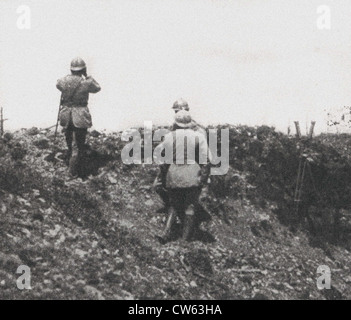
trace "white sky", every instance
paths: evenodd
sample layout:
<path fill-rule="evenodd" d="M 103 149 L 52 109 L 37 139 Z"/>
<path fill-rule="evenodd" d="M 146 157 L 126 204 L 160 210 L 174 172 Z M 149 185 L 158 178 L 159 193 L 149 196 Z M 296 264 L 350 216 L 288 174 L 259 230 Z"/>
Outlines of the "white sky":
<path fill-rule="evenodd" d="M 95 129 L 121 130 L 151 120 L 156 124 L 172 122 L 173 113 L 170 107 L 177 98 L 182 97 L 188 101 L 194 118 L 200 123 L 267 124 L 286 131 L 289 121 L 300 120 L 303 130 L 306 120 L 317 120 L 316 131 L 325 130 L 324 109 L 351 104 L 351 0 L 235 0 L 138 0 L 36 0 L 30 1 L 0 0 L 0 103 L 7 117 L 6 128 L 13 129 L 32 126 L 45 127 L 55 124 L 60 93 L 55 87 L 57 79 L 69 73 L 69 65 L 72 58 L 82 56 L 88 64 L 88 71 L 102 86 L 102 92 L 91 96 L 89 105 Z M 316 23 L 318 17 L 317 7 L 321 5 L 329 5 L 331 10 L 331 30 L 318 30 Z M 31 29 L 19 30 L 16 24 L 19 16 L 16 12 L 19 5 L 28 5 L 31 10 Z"/>

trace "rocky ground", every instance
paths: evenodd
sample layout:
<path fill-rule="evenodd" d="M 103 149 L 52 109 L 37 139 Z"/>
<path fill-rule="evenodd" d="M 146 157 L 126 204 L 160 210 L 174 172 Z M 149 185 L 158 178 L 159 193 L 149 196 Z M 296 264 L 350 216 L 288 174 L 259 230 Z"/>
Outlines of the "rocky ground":
<path fill-rule="evenodd" d="M 222 198 L 221 214 L 213 215 L 211 220 L 202 226 L 202 232 L 194 242 L 185 243 L 178 239 L 162 246 L 154 236 L 164 227 L 165 215 L 157 210 L 163 207 L 160 199 L 153 191 L 151 185 L 157 173 L 157 167 L 153 165 L 124 165 L 119 158 L 121 148 L 120 133 L 107 134 L 95 132 L 90 133 L 88 142 L 91 147 L 89 165 L 96 174 L 83 179 L 72 179 L 63 160 L 66 151 L 62 134 L 55 142 L 51 132 L 32 129 L 5 135 L 0 145 L 0 299 L 351 299 L 351 256 L 347 248 L 331 243 L 317 247 L 306 230 L 282 224 L 277 213 L 278 203 L 268 199 L 261 207 L 245 196 L 235 197 L 228 195 Z M 316 283 L 318 276 L 317 267 L 325 264 L 331 268 L 332 289 L 328 290 L 318 290 Z M 31 271 L 31 290 L 19 290 L 16 285 L 18 265 L 28 265 Z M 236 186 L 240 188 L 247 172 L 236 169 Z M 245 188 L 257 188 L 245 181 Z"/>

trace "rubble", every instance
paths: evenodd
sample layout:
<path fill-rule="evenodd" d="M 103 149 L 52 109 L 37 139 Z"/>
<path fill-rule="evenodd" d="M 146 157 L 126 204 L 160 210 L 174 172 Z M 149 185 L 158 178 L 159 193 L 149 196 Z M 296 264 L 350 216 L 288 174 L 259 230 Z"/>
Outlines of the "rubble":
<path fill-rule="evenodd" d="M 211 185 L 203 200 L 203 204 L 213 218 L 203 223 L 200 236 L 194 242 L 184 243 L 178 239 L 161 246 L 154 235 L 163 228 L 164 213 L 158 213 L 162 203 L 151 187 L 157 172 L 157 165 L 124 165 L 119 156 L 125 142 L 120 141 L 121 133 L 101 133 L 88 136 L 88 159 L 83 176 L 73 180 L 61 156 L 65 154 L 64 136 L 59 134 L 55 142 L 52 134 L 38 131 L 33 136 L 26 131 L 14 132 L 11 141 L 0 141 L 0 299 L 350 299 L 349 275 L 350 257 L 346 240 L 350 241 L 349 196 L 348 178 L 350 163 L 347 157 L 323 141 L 297 143 L 296 139 L 276 132 L 272 128 L 261 127 L 230 126 L 230 171 L 224 177 L 211 177 Z M 299 227 L 292 231 L 288 218 L 293 201 L 294 182 L 302 149 L 308 153 L 317 189 L 324 199 L 321 204 L 313 192 L 306 192 L 303 199 L 307 203 L 312 220 L 323 225 L 330 215 L 334 217 L 339 211 L 343 243 L 312 234 L 309 228 Z M 319 265 L 327 265 L 332 269 L 333 289 L 329 292 L 322 292 L 316 287 L 317 269 Z M 31 268 L 31 290 L 24 292 L 16 288 L 16 269 L 20 263 Z M 37 142 L 44 138 L 46 148 L 41 148 Z M 314 190 L 308 181 L 306 190 Z M 313 239 L 319 239 L 319 246 L 314 245 Z M 326 180 L 331 193 L 327 195 Z M 335 180 L 330 180 L 335 173 Z"/>

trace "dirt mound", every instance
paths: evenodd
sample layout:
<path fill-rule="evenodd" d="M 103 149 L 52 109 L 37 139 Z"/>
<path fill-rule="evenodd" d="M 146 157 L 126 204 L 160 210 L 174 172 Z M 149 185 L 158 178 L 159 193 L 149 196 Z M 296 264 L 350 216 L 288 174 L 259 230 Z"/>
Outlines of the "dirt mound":
<path fill-rule="evenodd" d="M 29 135 L 24 131 L 14 133 L 11 140 L 0 140 L 0 276 L 0 296 L 4 299 L 79 299 L 288 299 L 345 299 L 351 297 L 351 292 L 348 285 L 350 270 L 349 252 L 332 242 L 327 242 L 323 249 L 314 246 L 310 239 L 320 239 L 303 228 L 293 231 L 277 219 L 289 214 L 287 210 L 293 199 L 293 188 L 302 147 L 313 151 L 311 166 L 314 176 L 321 170 L 323 179 L 316 183 L 317 190 L 323 194 L 323 186 L 319 186 L 335 169 L 348 171 L 348 162 L 333 149 L 318 142 L 302 142 L 301 148 L 293 138 L 282 135 L 267 127 L 257 128 L 229 126 L 230 132 L 231 168 L 226 176 L 214 177 L 203 203 L 212 216 L 211 220 L 203 224 L 202 231 L 213 238 L 210 242 L 201 237 L 188 244 L 177 240 L 161 246 L 154 235 L 164 227 L 165 215 L 156 211 L 163 205 L 150 186 L 158 172 L 156 165 L 124 165 L 119 156 L 124 143 L 120 140 L 121 133 L 96 133 L 88 137 L 87 165 L 93 166 L 81 178 L 73 179 L 69 176 L 65 159 L 65 143 L 62 135 L 55 142 L 52 133 L 38 130 Z M 316 288 L 317 268 L 321 265 L 327 265 L 332 269 L 333 291 L 326 293 Z M 19 290 L 16 286 L 16 267 L 19 263 L 31 267 L 31 290 Z M 320 203 L 306 192 L 303 200 L 309 204 L 309 214 L 322 223 L 329 215 L 329 206 L 322 214 Z M 333 201 L 339 203 L 332 208 L 341 215 L 338 223 L 349 223 L 345 219 L 348 203 L 347 196 L 341 203 L 331 196 L 324 200 L 332 207 Z M 337 195 L 345 179 L 330 185 Z"/>
<path fill-rule="evenodd" d="M 275 202 L 278 207 L 276 211 L 281 221 L 294 227 L 302 227 L 308 230 L 310 235 L 322 238 L 326 241 L 339 244 L 351 249 L 349 240 L 350 236 L 349 219 L 351 204 L 351 160 L 330 144 L 326 144 L 323 138 L 298 140 L 294 137 L 276 132 L 273 128 L 265 127 L 253 128 L 249 127 L 221 126 L 216 129 L 228 128 L 230 132 L 230 159 L 231 169 L 226 176 L 215 177 L 212 185 L 214 194 L 222 198 L 229 196 L 249 199 L 251 204 L 261 208 L 265 208 L 267 200 Z M 295 194 L 298 170 L 300 162 L 302 167 L 306 162 L 306 168 L 298 211 L 296 207 Z"/>

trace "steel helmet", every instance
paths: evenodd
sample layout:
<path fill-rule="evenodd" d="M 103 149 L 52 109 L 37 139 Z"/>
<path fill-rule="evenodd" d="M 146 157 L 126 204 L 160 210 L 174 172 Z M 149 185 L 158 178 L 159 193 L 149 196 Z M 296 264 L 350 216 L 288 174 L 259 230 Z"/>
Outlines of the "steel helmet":
<path fill-rule="evenodd" d="M 186 128 L 191 126 L 192 124 L 192 120 L 191 116 L 189 112 L 185 110 L 181 110 L 175 114 L 175 122 L 179 127 Z"/>
<path fill-rule="evenodd" d="M 74 58 L 71 62 L 71 70 L 74 71 L 80 71 L 86 68 L 86 64 L 82 58 L 78 57 L 76 58 Z"/>
<path fill-rule="evenodd" d="M 189 111 L 189 107 L 187 102 L 183 99 L 181 98 L 174 102 L 172 109 L 173 108 L 175 111 L 180 110 L 184 110 Z"/>

